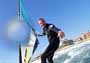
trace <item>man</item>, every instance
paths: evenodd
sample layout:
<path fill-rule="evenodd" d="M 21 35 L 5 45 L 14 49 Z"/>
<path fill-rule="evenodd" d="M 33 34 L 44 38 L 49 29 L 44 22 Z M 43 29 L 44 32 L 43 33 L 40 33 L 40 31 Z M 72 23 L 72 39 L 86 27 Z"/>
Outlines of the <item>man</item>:
<path fill-rule="evenodd" d="M 43 18 L 39 18 L 38 20 L 38 24 L 42 27 L 43 31 L 43 33 L 42 34 L 38 34 L 38 36 L 40 36 L 47 35 L 49 43 L 48 47 L 46 49 L 42 55 L 41 56 L 41 63 L 47 63 L 46 61 L 47 59 L 49 63 L 53 63 L 53 57 L 55 52 L 59 46 L 59 42 L 60 42 L 59 38 L 63 38 L 64 36 L 64 31 L 63 33 L 60 29 L 56 28 L 53 24 L 50 24 L 46 23 L 44 19 Z"/>

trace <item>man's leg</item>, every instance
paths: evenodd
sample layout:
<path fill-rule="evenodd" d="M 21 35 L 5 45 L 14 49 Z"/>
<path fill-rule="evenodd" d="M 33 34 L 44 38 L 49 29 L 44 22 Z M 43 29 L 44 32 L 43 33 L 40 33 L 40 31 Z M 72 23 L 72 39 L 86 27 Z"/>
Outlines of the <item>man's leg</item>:
<path fill-rule="evenodd" d="M 48 61 L 49 63 L 53 63 L 53 58 L 54 54 L 58 47 L 57 46 L 52 49 L 50 55 L 49 53 Z"/>
<path fill-rule="evenodd" d="M 52 55 L 48 57 L 48 62 L 50 63 L 54 63 L 53 60 L 54 53 L 53 55 L 52 53 Z"/>
<path fill-rule="evenodd" d="M 43 53 L 41 56 L 41 63 L 46 63 L 46 55 L 45 57 L 46 53 Z"/>
<path fill-rule="evenodd" d="M 50 63 L 54 63 L 53 58 L 55 51 L 58 49 L 59 45 L 59 40 L 53 40 L 52 44 L 53 42 L 52 47 L 50 55 L 49 53 L 48 62 Z"/>
<path fill-rule="evenodd" d="M 52 44 L 49 44 L 45 51 L 41 56 L 41 63 L 46 63 L 46 59 L 48 59 L 48 57 L 52 55 L 53 58 L 52 52 L 53 54 L 53 48 L 54 48 Z"/>
<path fill-rule="evenodd" d="M 48 59 L 48 61 L 49 63 L 53 63 L 53 56 L 54 56 L 55 51 L 57 50 L 58 47 L 59 47 L 59 42 L 56 41 L 59 41 L 59 40 L 55 40 L 55 41 L 48 45 L 48 47 L 46 49 L 44 53 L 41 55 L 41 63 L 46 63 L 46 59 Z M 56 42 L 56 43 L 55 43 Z"/>

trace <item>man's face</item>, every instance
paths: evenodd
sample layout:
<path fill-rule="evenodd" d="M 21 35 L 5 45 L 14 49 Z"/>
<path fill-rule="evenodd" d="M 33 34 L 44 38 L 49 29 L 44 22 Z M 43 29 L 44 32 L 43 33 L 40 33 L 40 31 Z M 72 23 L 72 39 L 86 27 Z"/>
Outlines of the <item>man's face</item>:
<path fill-rule="evenodd" d="M 38 20 L 38 24 L 43 28 L 44 28 L 46 24 L 45 21 L 41 20 Z"/>

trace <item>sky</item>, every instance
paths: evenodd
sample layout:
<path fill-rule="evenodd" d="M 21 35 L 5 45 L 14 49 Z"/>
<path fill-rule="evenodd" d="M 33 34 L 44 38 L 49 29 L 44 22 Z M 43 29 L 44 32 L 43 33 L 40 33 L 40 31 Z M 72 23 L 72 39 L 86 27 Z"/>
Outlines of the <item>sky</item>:
<path fill-rule="evenodd" d="M 55 26 L 61 29 L 65 32 L 65 36 L 67 36 L 64 38 L 73 39 L 85 32 L 88 32 L 86 31 L 90 30 L 90 0 L 24 0 L 24 5 L 26 13 L 29 18 L 32 23 L 33 21 L 33 26 L 37 31 L 42 32 L 42 30 L 40 26 L 39 26 L 37 22 L 38 18 L 42 17 L 43 18 L 45 19 L 47 23 L 51 23 L 55 25 L 57 25 Z M 10 39 L 5 36 L 5 34 L 7 31 L 8 30 L 4 31 L 7 28 L 5 28 L 8 22 L 12 22 L 15 17 L 16 19 L 18 12 L 18 0 L 0 0 L 0 63 L 18 63 L 18 45 L 19 43 L 26 44 L 27 44 L 27 39 L 28 41 L 27 37 L 29 36 L 28 26 L 27 25 L 23 23 L 22 22 L 22 26 L 23 24 L 26 26 L 24 27 L 20 27 L 22 28 L 18 31 L 17 35 L 19 36 L 19 40 L 18 41 L 14 40 L 10 40 L 15 38 L 15 37 Z M 38 53 L 45 49 L 45 46 L 47 46 L 48 42 L 46 37 L 38 37 L 40 44 L 38 49 Z"/>

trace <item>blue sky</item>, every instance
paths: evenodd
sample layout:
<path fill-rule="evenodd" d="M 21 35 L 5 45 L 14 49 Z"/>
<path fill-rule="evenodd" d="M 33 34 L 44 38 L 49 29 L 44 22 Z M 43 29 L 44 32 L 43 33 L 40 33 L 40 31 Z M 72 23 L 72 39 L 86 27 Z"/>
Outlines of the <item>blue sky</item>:
<path fill-rule="evenodd" d="M 37 21 L 38 18 L 41 17 L 45 18 L 45 20 L 49 23 L 55 24 L 58 28 L 61 28 L 64 32 L 65 30 L 66 38 L 73 38 L 78 36 L 76 35 L 79 35 L 84 32 L 88 32 L 86 31 L 90 30 L 90 0 L 24 0 L 24 4 L 26 12 L 29 17 L 33 23 L 34 28 L 38 31 L 41 32 L 42 30 L 38 24 Z M 1 28 L 0 33 L 0 51 L 1 49 L 0 56 L 0 62 L 6 63 L 10 62 L 9 63 L 15 62 L 16 63 L 18 62 L 18 42 L 12 41 L 10 40 L 4 36 L 5 34 L 4 32 L 5 26 L 9 21 L 10 23 L 12 19 L 17 16 L 18 8 L 18 0 L 0 0 L 0 30 Z M 23 36 L 23 40 L 21 39 L 19 40 L 23 43 L 21 44 L 25 44 L 27 43 L 26 41 L 28 34 L 28 29 L 26 25 L 26 29 L 24 28 L 20 29 L 23 30 L 18 32 L 22 32 L 20 34 L 20 36 Z M 41 52 L 42 50 L 43 47 L 44 49 L 44 46 L 46 46 L 48 42 L 47 43 L 47 38 L 45 37 L 39 37 L 40 42 L 40 46 L 38 47 L 42 47 L 40 50 Z M 44 40 L 46 41 L 43 41 Z M 11 60 L 13 61 L 10 61 Z"/>

